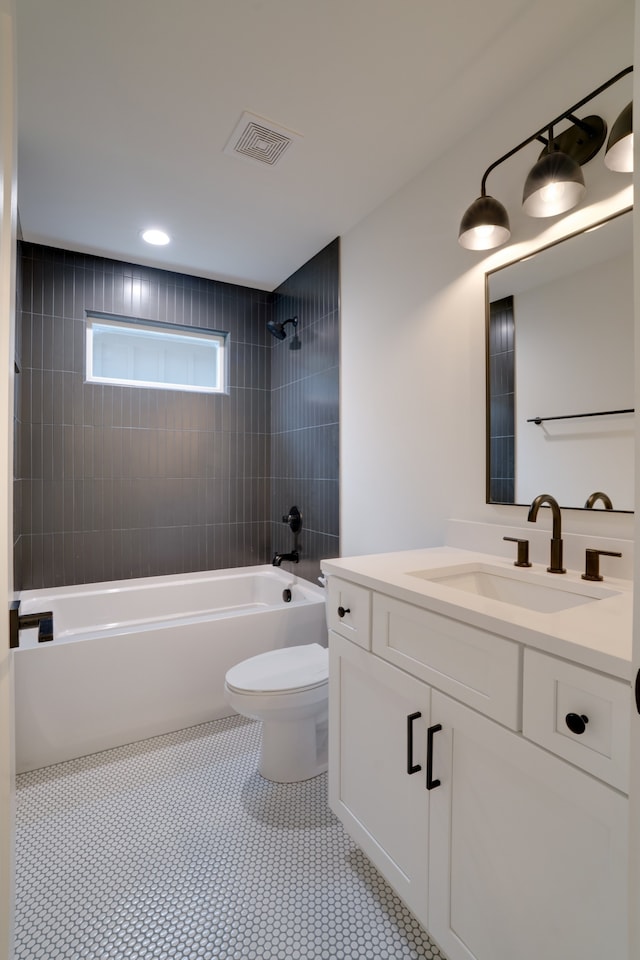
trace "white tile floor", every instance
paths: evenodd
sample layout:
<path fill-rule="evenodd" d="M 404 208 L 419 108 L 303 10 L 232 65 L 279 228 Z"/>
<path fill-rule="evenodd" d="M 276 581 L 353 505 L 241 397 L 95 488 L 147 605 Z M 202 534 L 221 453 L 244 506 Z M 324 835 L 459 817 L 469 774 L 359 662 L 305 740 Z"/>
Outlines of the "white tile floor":
<path fill-rule="evenodd" d="M 260 725 L 237 716 L 20 775 L 17 794 L 16 960 L 340 960 L 386 958 L 397 960 L 431 960 L 443 957 L 368 860 L 349 839 L 326 804 L 326 774 L 301 784 L 277 785 L 264 780 L 256 772 Z"/>

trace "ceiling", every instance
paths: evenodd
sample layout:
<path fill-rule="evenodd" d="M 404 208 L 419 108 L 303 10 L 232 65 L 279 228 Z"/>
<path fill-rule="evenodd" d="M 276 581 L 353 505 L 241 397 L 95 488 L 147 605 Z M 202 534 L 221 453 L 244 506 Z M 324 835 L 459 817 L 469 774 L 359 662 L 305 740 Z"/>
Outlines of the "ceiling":
<path fill-rule="evenodd" d="M 267 289 L 275 288 L 332 239 L 343 234 L 496 109 L 503 99 L 535 79 L 543 65 L 623 4 L 624 0 L 367 0 L 116 0 L 16 0 L 18 43 L 19 212 L 23 239 Z M 223 151 L 245 110 L 298 135 L 273 166 Z M 168 231 L 173 241 L 164 248 L 151 248 L 139 237 L 143 227 L 160 225 Z"/>

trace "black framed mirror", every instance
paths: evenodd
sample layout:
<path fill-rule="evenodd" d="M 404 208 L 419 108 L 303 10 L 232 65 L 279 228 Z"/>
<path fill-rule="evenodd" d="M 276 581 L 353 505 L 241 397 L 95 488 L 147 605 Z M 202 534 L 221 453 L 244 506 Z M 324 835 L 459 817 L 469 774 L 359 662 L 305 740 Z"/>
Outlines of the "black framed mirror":
<path fill-rule="evenodd" d="M 616 512 L 634 512 L 634 380 L 632 218 L 630 208 L 485 275 L 486 317 L 487 451 L 486 502 L 527 505 L 541 492 L 551 493 L 564 508 L 584 508 L 592 493 L 604 491 Z M 606 498 L 598 498 L 593 508 L 602 509 L 608 506 Z"/>

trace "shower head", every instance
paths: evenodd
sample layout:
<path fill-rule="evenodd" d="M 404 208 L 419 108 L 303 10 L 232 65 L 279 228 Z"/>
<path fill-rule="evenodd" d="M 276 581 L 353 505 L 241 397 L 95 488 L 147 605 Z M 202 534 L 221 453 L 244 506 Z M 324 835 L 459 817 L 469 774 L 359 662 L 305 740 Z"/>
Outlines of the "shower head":
<path fill-rule="evenodd" d="M 267 328 L 274 337 L 279 340 L 284 340 L 287 335 L 285 327 L 287 323 L 292 323 L 295 329 L 298 323 L 298 318 L 294 317 L 283 322 L 279 322 L 274 320 L 267 321 Z"/>

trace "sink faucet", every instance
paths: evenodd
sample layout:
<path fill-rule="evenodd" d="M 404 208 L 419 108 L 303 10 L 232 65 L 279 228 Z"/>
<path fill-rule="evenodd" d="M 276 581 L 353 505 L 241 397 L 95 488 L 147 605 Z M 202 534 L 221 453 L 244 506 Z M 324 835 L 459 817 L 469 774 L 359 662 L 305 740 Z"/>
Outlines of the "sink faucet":
<path fill-rule="evenodd" d="M 289 561 L 297 563 L 299 562 L 299 554 L 297 550 L 295 550 L 289 553 L 275 553 L 272 561 L 272 565 L 279 567 L 283 561 Z"/>
<path fill-rule="evenodd" d="M 538 511 L 542 504 L 547 504 L 551 507 L 553 522 L 550 557 L 550 564 L 547 569 L 549 573 L 563 574 L 567 571 L 562 566 L 563 558 L 563 545 L 561 537 L 561 515 L 560 508 L 555 498 L 548 494 L 541 494 L 535 498 L 531 504 L 527 518 L 529 522 L 536 522 Z"/>

